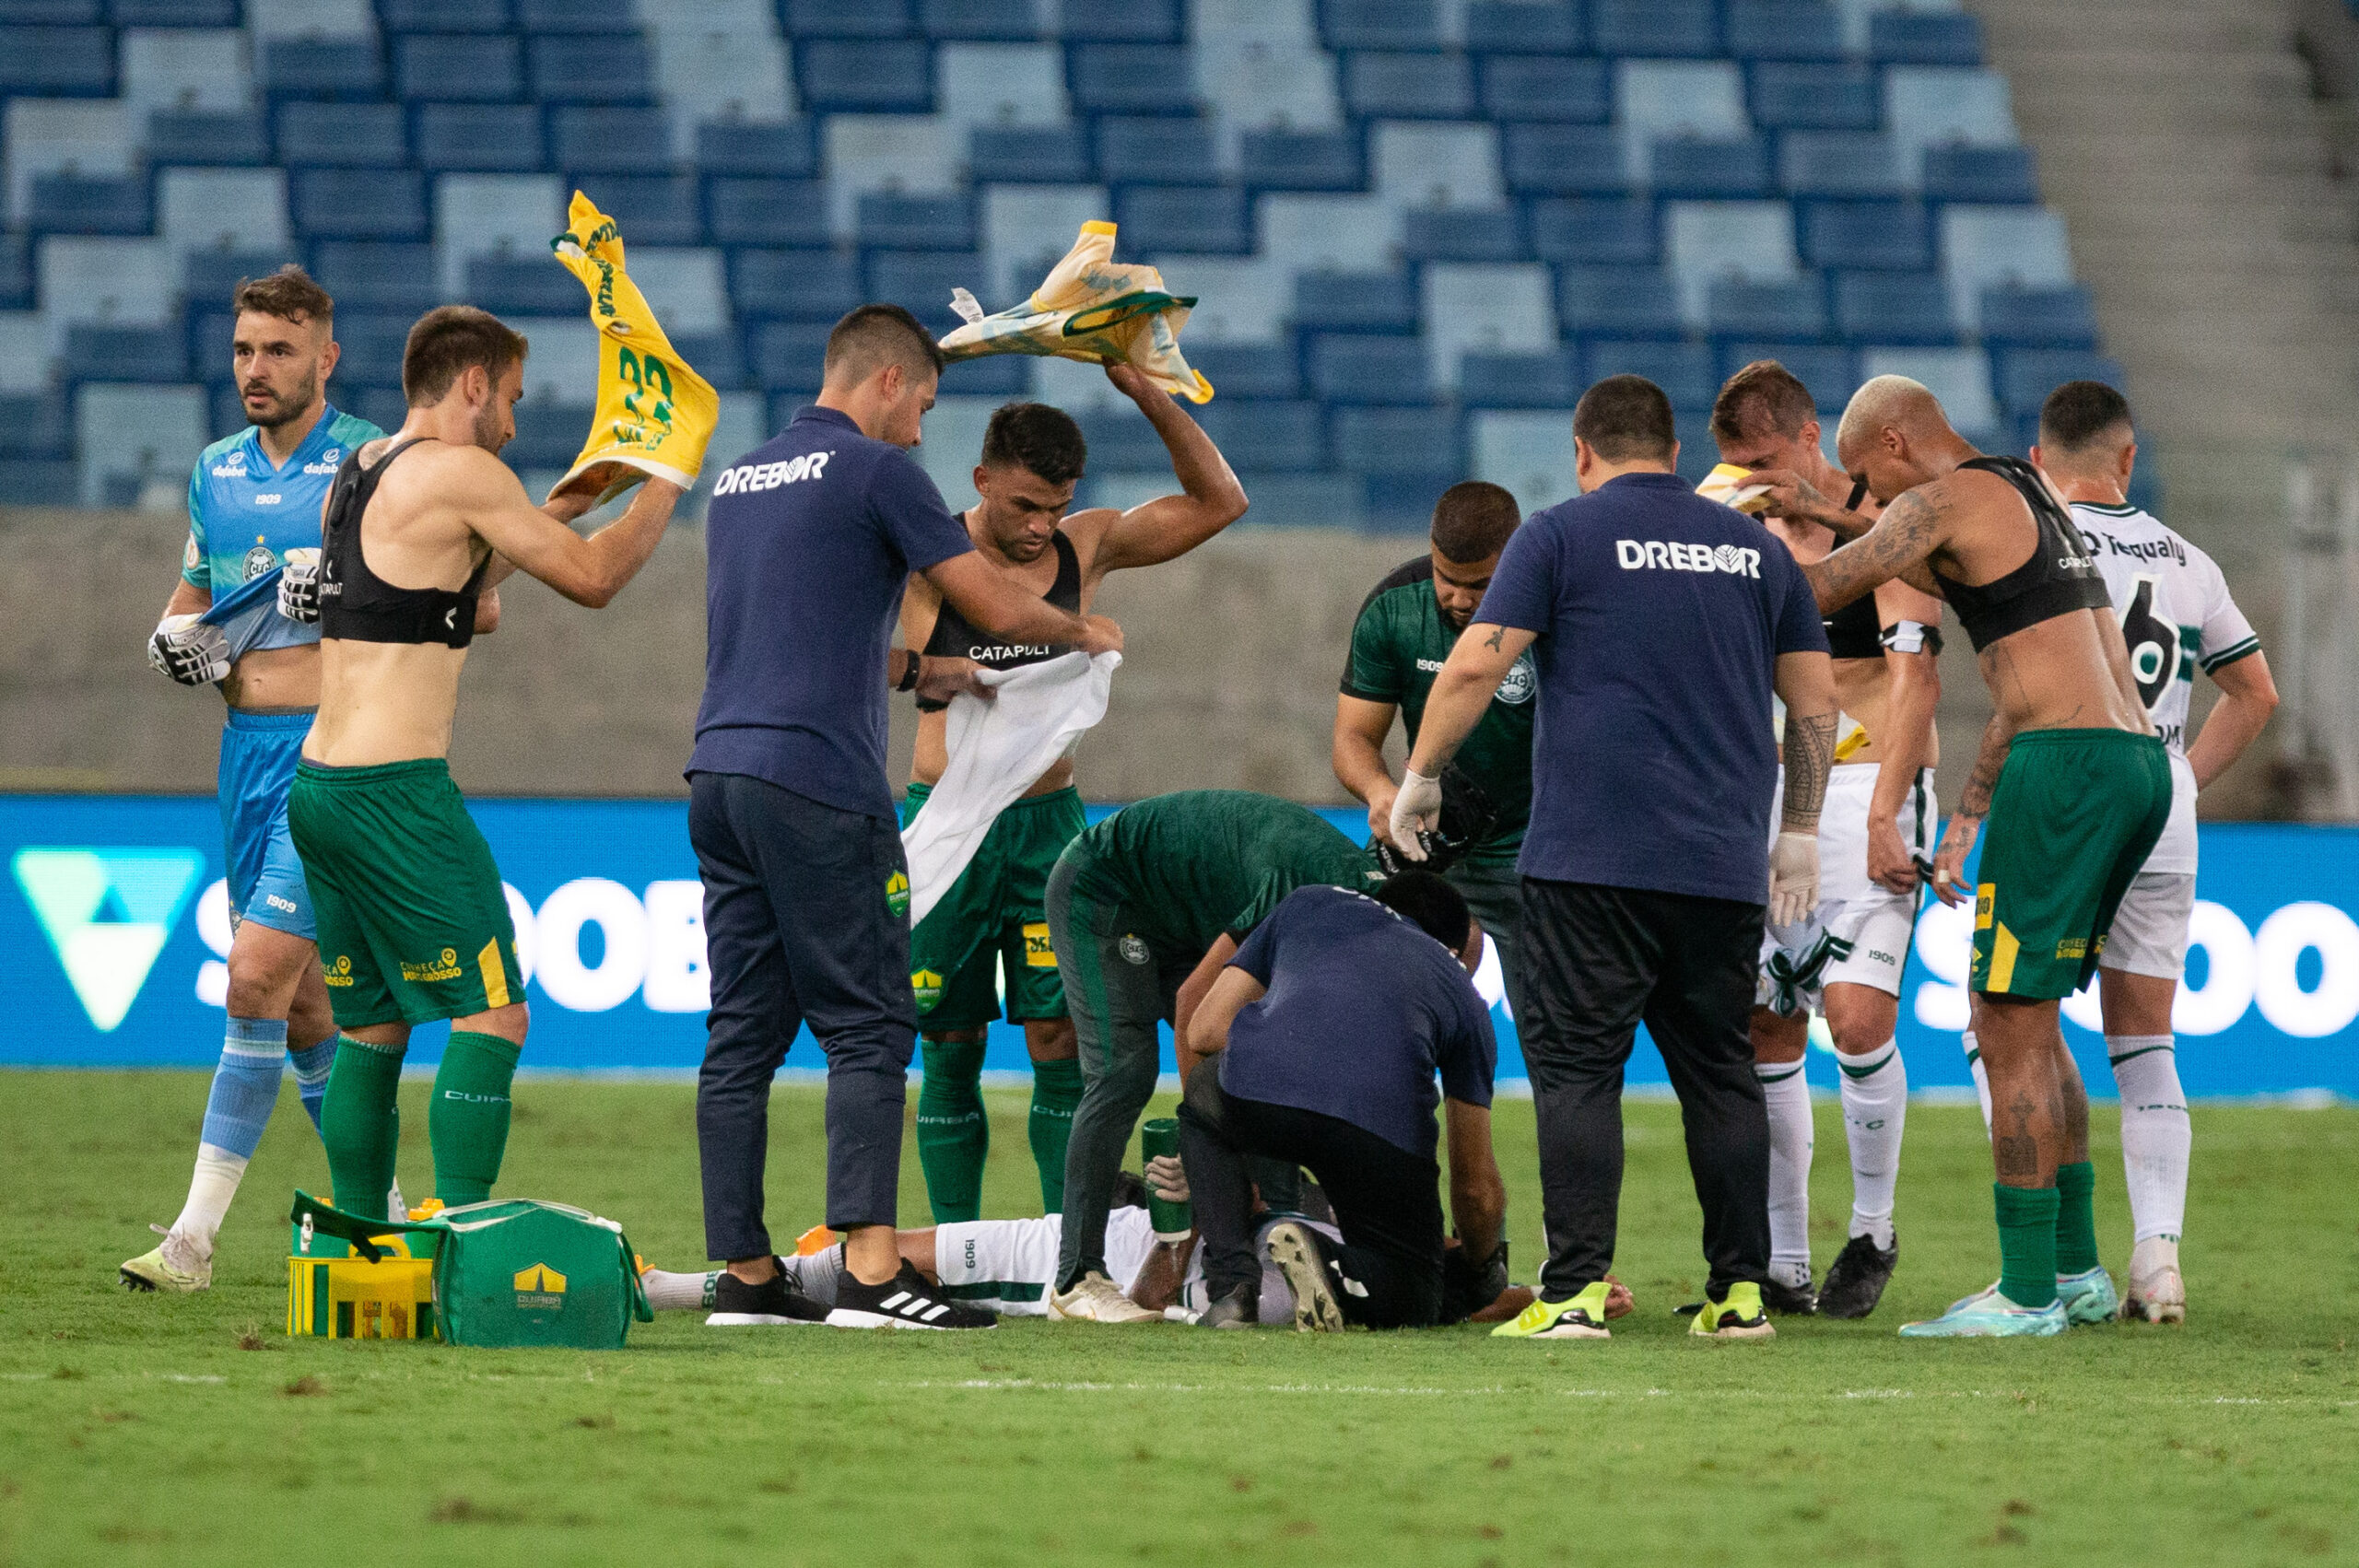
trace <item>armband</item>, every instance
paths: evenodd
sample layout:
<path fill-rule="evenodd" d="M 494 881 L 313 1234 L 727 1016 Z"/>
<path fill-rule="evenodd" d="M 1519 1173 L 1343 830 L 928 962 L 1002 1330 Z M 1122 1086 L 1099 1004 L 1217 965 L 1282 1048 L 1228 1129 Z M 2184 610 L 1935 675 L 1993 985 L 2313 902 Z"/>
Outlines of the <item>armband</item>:
<path fill-rule="evenodd" d="M 1886 650 L 1902 653 L 1926 652 L 1938 656 L 1944 646 L 1939 626 L 1904 619 L 1882 629 L 1879 641 Z"/>
<path fill-rule="evenodd" d="M 918 686 L 921 673 L 921 657 L 914 649 L 907 650 L 908 658 L 904 674 L 894 689 L 899 693 L 914 692 Z"/>

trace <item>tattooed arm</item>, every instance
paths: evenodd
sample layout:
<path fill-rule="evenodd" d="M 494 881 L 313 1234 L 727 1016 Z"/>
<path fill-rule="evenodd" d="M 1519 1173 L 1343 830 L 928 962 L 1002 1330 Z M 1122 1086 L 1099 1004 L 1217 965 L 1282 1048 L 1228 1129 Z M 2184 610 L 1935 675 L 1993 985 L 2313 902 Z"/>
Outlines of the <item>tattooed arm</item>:
<path fill-rule="evenodd" d="M 1975 764 L 1935 858 L 1932 887 L 1937 896 L 1953 907 L 1972 902 L 1975 890 L 1964 881 L 1963 862 L 1973 847 L 2010 751 L 2015 728 L 2014 721 L 2002 710 L 1994 713 L 1985 730 Z"/>
<path fill-rule="evenodd" d="M 1921 589 L 1934 591 L 1926 562 L 1945 542 L 1954 503 L 1947 480 L 1936 480 L 1904 493 L 1886 508 L 1873 527 L 1862 536 L 1802 568 L 1823 612 L 1836 611 L 1897 577 Z"/>
<path fill-rule="evenodd" d="M 1462 632 L 1428 694 L 1409 769 L 1427 778 L 1437 778 L 1485 712 L 1496 690 L 1515 662 L 1537 637 L 1532 631 L 1478 622 Z"/>
<path fill-rule="evenodd" d="M 1781 831 L 1815 836 L 1833 760 L 1838 715 L 1830 659 L 1825 652 L 1783 653 L 1777 661 L 1773 685 L 1787 708 L 1782 747 L 1785 778 Z"/>

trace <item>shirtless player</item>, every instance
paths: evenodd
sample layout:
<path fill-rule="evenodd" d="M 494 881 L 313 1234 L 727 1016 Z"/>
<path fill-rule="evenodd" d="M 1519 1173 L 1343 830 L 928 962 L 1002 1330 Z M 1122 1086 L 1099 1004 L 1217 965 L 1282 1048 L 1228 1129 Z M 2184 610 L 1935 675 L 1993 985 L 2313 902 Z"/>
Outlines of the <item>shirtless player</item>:
<path fill-rule="evenodd" d="M 408 413 L 402 429 L 347 456 L 325 504 L 316 590 L 323 654 L 321 702 L 289 798 L 289 819 L 318 914 L 320 953 L 340 1036 L 321 1122 L 337 1202 L 350 1212 L 382 1214 L 399 1133 L 395 1089 L 412 1026 L 447 1018 L 453 1025 L 434 1084 L 429 1118 L 436 1195 L 448 1207 L 485 1200 L 499 1171 L 510 1123 L 511 1081 L 528 1019 L 500 875 L 446 766 L 460 677 L 481 596 L 511 568 L 522 568 L 581 604 L 604 606 L 650 558 L 682 489 L 651 478 L 617 521 L 584 540 L 565 525 L 593 505 L 591 494 L 568 494 L 537 509 L 496 452 L 514 436 L 513 405 L 522 394 L 526 341 L 484 310 L 449 305 L 427 313 L 410 331 L 403 362 Z"/>
<path fill-rule="evenodd" d="M 910 967 L 924 1044 L 915 1135 L 935 1223 L 977 1220 L 990 1132 L 979 1086 L 987 1025 L 1002 1014 L 1000 979 L 1003 974 L 1005 1018 L 1023 1026 L 1034 1073 L 1029 1134 L 1046 1214 L 1062 1211 L 1066 1146 L 1083 1088 L 1074 1028 L 1065 1003 L 1045 909 L 1046 881 L 1059 856 L 1086 824 L 1070 758 L 1057 762 L 993 822 L 972 860 L 911 934 Z M 1108 572 L 1160 564 L 1188 553 L 1245 513 L 1247 496 L 1203 429 L 1129 365 L 1108 366 L 1108 380 L 1134 401 L 1165 442 L 1182 491 L 1123 511 L 1099 508 L 1067 514 L 1087 457 L 1082 432 L 1068 415 L 1045 404 L 1010 403 L 993 414 L 973 478 L 980 499 L 961 519 L 982 561 L 1011 581 L 1068 613 L 1086 614 Z M 909 649 L 1003 670 L 1039 662 L 1070 651 L 1065 646 L 1012 644 L 975 629 L 922 574 L 912 574 L 901 608 L 902 638 Z M 915 817 L 947 766 L 945 707 L 922 696 L 911 778 L 903 807 L 904 826 Z"/>

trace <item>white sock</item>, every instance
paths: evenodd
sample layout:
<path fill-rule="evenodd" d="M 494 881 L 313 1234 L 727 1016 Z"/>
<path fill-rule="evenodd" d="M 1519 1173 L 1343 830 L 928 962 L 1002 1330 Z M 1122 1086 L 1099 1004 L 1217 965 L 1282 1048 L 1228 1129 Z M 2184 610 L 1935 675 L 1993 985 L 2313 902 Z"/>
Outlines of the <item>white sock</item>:
<path fill-rule="evenodd" d="M 203 1258 L 210 1258 L 219 1230 L 247 1167 L 248 1160 L 213 1144 L 200 1142 L 190 1190 L 182 1211 L 171 1228 Z"/>
<path fill-rule="evenodd" d="M 2176 1064 L 2174 1036 L 2107 1036 L 2107 1047 L 2120 1100 L 2122 1144 L 2136 1242 L 2159 1237 L 2177 1242 L 2183 1224 L 2191 1147 L 2191 1124 Z"/>
<path fill-rule="evenodd" d="M 1755 1064 L 1766 1100 L 1771 1139 L 1768 1206 L 1771 1238 L 1770 1278 L 1779 1282 L 1800 1288 L 1810 1279 L 1809 1184 L 1813 1138 L 1809 1090 L 1802 1061 Z"/>
<path fill-rule="evenodd" d="M 1986 1070 L 1980 1059 L 1978 1036 L 1970 1028 L 1962 1034 L 1962 1042 L 1978 1095 L 1987 1136 L 1993 1130 L 1992 1100 Z"/>
<path fill-rule="evenodd" d="M 1858 1055 L 1837 1055 L 1841 1101 L 1854 1186 L 1854 1201 L 1848 1235 L 1871 1236 L 1878 1249 L 1888 1250 L 1894 1242 L 1893 1212 L 1906 1113 L 1907 1086 L 1906 1068 L 1893 1040 L 1874 1050 Z"/>
<path fill-rule="evenodd" d="M 719 1272 L 686 1273 L 650 1269 L 640 1275 L 641 1285 L 651 1308 L 658 1311 L 710 1309 L 712 1303 L 712 1293 Z"/>

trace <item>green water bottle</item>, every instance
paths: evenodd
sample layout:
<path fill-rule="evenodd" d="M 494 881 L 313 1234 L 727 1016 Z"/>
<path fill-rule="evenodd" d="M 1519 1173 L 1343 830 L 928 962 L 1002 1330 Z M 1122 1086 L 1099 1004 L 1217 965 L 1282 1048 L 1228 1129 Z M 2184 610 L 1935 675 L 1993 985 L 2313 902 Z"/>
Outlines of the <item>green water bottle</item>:
<path fill-rule="evenodd" d="M 1173 1242 L 1183 1240 L 1193 1228 L 1191 1204 L 1186 1201 L 1173 1202 L 1160 1197 L 1150 1181 L 1148 1191 L 1148 1207 L 1152 1227 L 1159 1241 Z M 1143 1156 L 1148 1160 L 1168 1155 L 1176 1157 L 1180 1153 L 1179 1126 L 1175 1117 L 1157 1117 L 1143 1122 L 1141 1132 Z"/>

